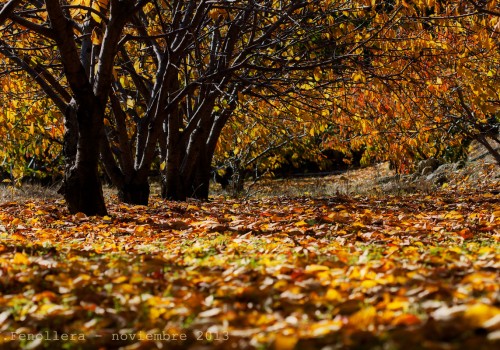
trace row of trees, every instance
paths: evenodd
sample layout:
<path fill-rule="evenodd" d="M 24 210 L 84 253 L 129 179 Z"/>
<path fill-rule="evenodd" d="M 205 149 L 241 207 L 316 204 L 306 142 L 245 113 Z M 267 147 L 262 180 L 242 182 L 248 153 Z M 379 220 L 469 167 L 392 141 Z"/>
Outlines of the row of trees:
<path fill-rule="evenodd" d="M 349 1 L 303 0 L 293 1 L 259 0 L 250 1 L 228 0 L 8 0 L 0 11 L 2 72 L 4 113 L 2 121 L 8 129 L 17 129 L 24 139 L 37 137 L 36 146 L 19 148 L 17 152 L 50 158 L 57 148 L 54 144 L 62 130 L 59 120 L 64 119 L 63 145 L 66 167 L 62 189 L 70 211 L 102 215 L 106 213 L 99 175 L 100 163 L 119 192 L 120 199 L 128 203 L 147 204 L 149 195 L 148 176 L 153 165 L 162 171 L 162 197 L 170 199 L 207 198 L 213 156 L 221 138 L 243 140 L 254 147 L 247 156 L 249 164 L 283 144 L 302 139 L 304 135 L 325 137 L 322 141 L 342 150 L 365 147 L 369 156 L 376 158 L 392 147 L 390 156 L 401 160 L 418 150 L 422 159 L 441 149 L 444 136 L 460 143 L 461 137 L 476 137 L 487 142 L 483 136 L 498 110 L 498 47 L 494 30 L 498 17 L 496 1 Z"/>

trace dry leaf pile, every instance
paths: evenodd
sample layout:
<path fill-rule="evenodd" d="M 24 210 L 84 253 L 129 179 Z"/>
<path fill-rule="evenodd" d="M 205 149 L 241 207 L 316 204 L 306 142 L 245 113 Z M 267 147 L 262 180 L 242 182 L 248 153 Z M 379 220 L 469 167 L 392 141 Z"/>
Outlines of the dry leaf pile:
<path fill-rule="evenodd" d="M 324 347 L 358 349 L 384 348 L 427 349 L 491 349 L 500 344 L 500 196 L 497 189 L 476 191 L 441 190 L 430 196 L 414 195 L 380 198 L 361 197 L 297 198 L 277 197 L 254 200 L 229 200 L 219 197 L 208 203 L 174 203 L 153 198 L 150 207 L 109 204 L 110 215 L 102 218 L 67 214 L 63 203 L 38 200 L 23 203 L 10 202 L 0 205 L 0 348 L 131 349 L 175 348 L 184 349 L 320 349 Z M 64 335 L 75 336 L 71 339 L 61 339 Z"/>

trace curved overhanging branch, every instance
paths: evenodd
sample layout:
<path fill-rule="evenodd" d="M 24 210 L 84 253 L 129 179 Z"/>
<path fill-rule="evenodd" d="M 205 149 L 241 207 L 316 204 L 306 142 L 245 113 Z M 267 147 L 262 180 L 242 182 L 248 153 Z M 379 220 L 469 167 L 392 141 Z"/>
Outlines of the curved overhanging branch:
<path fill-rule="evenodd" d="M 44 92 L 54 103 L 61 112 L 65 112 L 68 102 L 67 95 L 61 95 L 60 93 L 59 86 L 54 86 L 53 83 L 57 83 L 55 79 L 51 75 L 49 79 L 45 80 L 42 75 L 37 69 L 32 67 L 27 60 L 21 57 L 15 53 L 13 49 L 9 47 L 0 39 L 0 53 L 11 59 L 37 82 Z"/>
<path fill-rule="evenodd" d="M 5 4 L 0 11 L 0 25 L 2 25 L 4 21 L 8 19 L 11 15 L 16 7 L 20 2 L 21 4 L 21 0 L 11 0 Z"/>

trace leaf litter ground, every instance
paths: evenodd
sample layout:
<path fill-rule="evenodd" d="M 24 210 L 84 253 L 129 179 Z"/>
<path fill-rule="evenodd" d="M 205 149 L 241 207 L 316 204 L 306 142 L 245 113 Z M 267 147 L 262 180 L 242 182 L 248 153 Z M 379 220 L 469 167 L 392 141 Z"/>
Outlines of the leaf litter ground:
<path fill-rule="evenodd" d="M 109 203 L 109 216 L 102 218 L 68 214 L 62 201 L 30 200 L 23 203 L 9 202 L 0 205 L 0 348 L 129 349 L 334 349 L 491 349 L 500 346 L 500 196 L 498 181 L 476 188 L 449 186 L 428 195 L 383 196 L 271 197 L 254 200 L 230 200 L 218 197 L 207 203 L 194 202 L 176 203 L 153 198 L 149 207 Z"/>

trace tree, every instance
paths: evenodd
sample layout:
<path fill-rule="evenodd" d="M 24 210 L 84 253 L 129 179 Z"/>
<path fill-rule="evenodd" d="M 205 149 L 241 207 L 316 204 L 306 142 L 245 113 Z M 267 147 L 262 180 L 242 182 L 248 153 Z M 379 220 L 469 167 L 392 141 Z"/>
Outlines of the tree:
<path fill-rule="evenodd" d="M 115 184 L 124 189 L 122 198 L 127 201 L 146 204 L 148 192 L 147 176 L 156 155 L 160 156 L 159 167 L 163 173 L 163 198 L 182 200 L 188 197 L 206 199 L 208 195 L 210 167 L 217 142 L 224 126 L 250 97 L 252 103 L 266 105 L 276 103 L 292 106 L 300 99 L 310 102 L 307 110 L 312 117 L 331 107 L 330 95 L 321 93 L 328 85 L 334 90 L 351 84 L 364 68 L 366 63 L 364 47 L 376 38 L 385 27 L 397 22 L 401 17 L 396 17 L 401 6 L 387 7 L 384 13 L 367 1 L 342 2 L 318 1 L 279 2 L 273 1 L 245 2 L 235 1 L 180 1 L 170 5 L 154 3 L 138 15 L 136 31 L 124 37 L 118 61 L 117 83 L 112 98 L 112 117 L 107 128 L 108 144 L 103 153 L 105 168 Z"/>
<path fill-rule="evenodd" d="M 164 198 L 182 200 L 191 197 L 207 199 L 211 165 L 215 149 L 223 128 L 231 117 L 241 111 L 243 104 L 267 105 L 284 110 L 292 108 L 309 115 L 306 127 L 315 134 L 327 125 L 362 146 L 354 132 L 369 132 L 380 118 L 367 113 L 360 101 L 372 101 L 378 113 L 386 113 L 390 121 L 383 126 L 411 125 L 412 118 L 401 98 L 406 92 L 395 94 L 395 85 L 406 86 L 408 81 L 419 80 L 414 91 L 417 96 L 426 77 L 418 77 L 415 68 L 427 57 L 419 53 L 433 51 L 453 29 L 446 27 L 433 31 L 431 13 L 458 23 L 463 16 L 461 7 L 447 1 L 394 1 L 379 3 L 368 0 L 346 1 L 311 0 L 281 1 L 178 0 L 174 1 L 138 0 L 15 1 L 11 0 L 0 11 L 0 25 L 4 26 L 0 50 L 9 67 L 18 67 L 32 78 L 64 116 L 65 131 L 64 146 L 66 165 L 63 192 L 71 212 L 83 211 L 88 214 L 106 213 L 98 172 L 99 160 L 119 192 L 120 199 L 128 203 L 147 204 L 149 193 L 148 178 L 153 167 L 162 171 L 162 194 Z M 438 55 L 445 56 L 449 50 L 443 49 Z M 298 99 L 305 108 L 297 108 Z M 12 76 L 16 70 L 6 69 Z"/>
<path fill-rule="evenodd" d="M 2 86 L 2 94 L 0 94 L 0 104 L 2 111 L 0 118 L 0 132 L 3 136 L 0 140 L 0 168 L 5 172 L 6 180 L 13 179 L 17 183 L 26 178 L 45 180 L 56 178 L 60 178 L 63 163 L 61 153 L 62 136 L 63 132 L 62 121 L 62 114 L 51 110 L 53 105 L 44 95 L 41 89 L 25 88 L 36 84 L 30 76 L 23 71 L 10 72 L 9 76 L 0 75 L 0 86 Z M 0 58 L 0 67 L 4 66 Z"/>
<path fill-rule="evenodd" d="M 364 48 L 370 53 L 370 69 L 365 69 L 359 76 L 360 84 L 353 84 L 347 87 L 344 94 L 351 103 L 343 103 L 338 98 L 335 102 L 333 121 L 337 125 L 335 133 L 328 135 L 327 141 L 339 149 L 365 148 L 364 159 L 389 160 L 401 172 L 410 172 L 412 162 L 431 157 L 440 158 L 445 161 L 455 161 L 458 156 L 463 156 L 470 140 L 475 139 L 482 143 L 498 161 L 498 154 L 491 142 L 498 142 L 499 95 L 496 87 L 498 83 L 498 42 L 494 28 L 499 22 L 494 10 L 497 5 L 493 2 L 479 6 L 470 1 L 458 2 L 441 2 L 418 9 L 415 5 L 406 18 L 414 24 L 389 28 L 385 34 L 387 38 L 399 36 L 402 40 L 396 41 L 386 40 L 377 42 Z M 402 60 L 395 59 L 400 55 L 406 55 L 408 64 L 401 64 Z M 387 74 L 380 74 L 385 70 Z"/>
<path fill-rule="evenodd" d="M 315 41 L 337 26 L 348 24 L 347 19 L 335 24 L 328 23 L 328 18 L 341 12 L 341 4 L 325 5 L 324 11 L 318 12 L 319 6 L 327 3 L 320 1 L 275 2 L 271 1 L 248 2 L 236 1 L 179 1 L 170 6 L 159 4 L 146 8 L 139 16 L 143 24 L 140 31 L 128 37 L 120 52 L 120 72 L 116 92 L 117 99 L 113 103 L 113 118 L 108 129 L 108 140 L 118 145 L 119 153 L 114 157 L 109 156 L 103 161 L 109 175 L 120 188 L 125 181 L 131 194 L 124 200 L 145 204 L 147 200 L 147 177 L 156 153 L 160 155 L 160 167 L 163 173 L 162 194 L 164 198 L 182 200 L 191 197 L 207 199 L 211 164 L 217 142 L 224 126 L 247 94 L 255 99 L 301 98 L 304 91 L 315 88 L 309 79 L 313 68 L 342 62 L 345 52 L 332 50 L 332 57 L 314 57 Z M 345 46 L 355 45 L 354 36 L 347 31 L 338 37 Z M 127 125 L 127 113 L 133 114 L 132 138 L 128 137 L 122 125 Z M 338 44 L 331 41 L 321 43 L 323 50 Z M 133 144 L 136 153 L 125 152 Z M 127 180 L 127 173 L 131 175 L 132 181 Z M 150 49 L 143 50 L 148 44 Z"/>
<path fill-rule="evenodd" d="M 65 115 L 64 151 L 66 159 L 66 167 L 63 190 L 70 212 L 83 212 L 90 215 L 96 214 L 103 215 L 106 211 L 98 171 L 99 153 L 103 130 L 103 123 L 113 75 L 114 60 L 123 28 L 132 16 L 143 5 L 145 1 L 119 0 L 94 2 L 94 8 L 88 11 L 81 24 L 72 17 L 78 15 L 70 9 L 80 5 L 71 6 L 61 3 L 57 0 L 48 0 L 43 3 L 39 1 L 28 1 L 20 11 L 15 11 L 14 7 L 23 1 L 10 1 L 2 10 L 2 15 L 9 18 L 12 22 L 5 31 L 10 42 L 0 41 L 0 49 L 2 54 L 33 77 L 51 100 Z M 65 74 L 67 88 L 61 85 L 46 60 L 40 58 L 46 55 L 52 61 L 56 61 L 55 67 Z M 100 23 L 103 34 L 102 46 L 93 47 L 91 43 L 91 33 Z M 24 50 L 32 50 L 41 62 L 26 59 Z M 100 16 L 108 11 L 105 23 Z M 74 31 L 83 36 L 75 38 Z M 17 44 L 14 39 L 21 39 Z M 26 29 L 20 31 L 18 26 Z"/>

